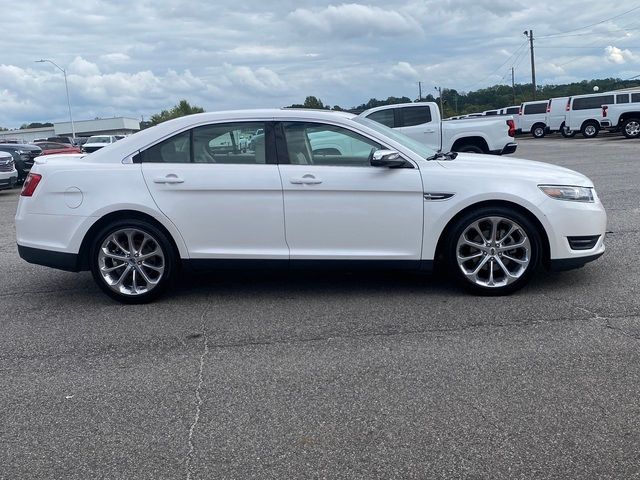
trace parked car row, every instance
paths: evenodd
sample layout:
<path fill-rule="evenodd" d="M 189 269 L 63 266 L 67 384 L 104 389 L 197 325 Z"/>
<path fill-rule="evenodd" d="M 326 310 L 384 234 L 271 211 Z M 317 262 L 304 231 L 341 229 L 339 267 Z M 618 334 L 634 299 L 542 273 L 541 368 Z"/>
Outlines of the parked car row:
<path fill-rule="evenodd" d="M 34 163 L 35 157 L 56 154 L 71 154 L 90 153 L 125 137 L 121 135 L 98 135 L 90 137 L 84 137 L 81 142 L 79 137 L 52 137 L 37 139 L 30 143 L 24 143 L 12 142 L 0 143 L 0 189 L 12 188 L 14 185 L 23 183 Z M 11 157 L 11 169 L 4 159 Z M 13 171 L 15 171 L 15 181 L 13 177 Z"/>
<path fill-rule="evenodd" d="M 640 88 L 638 91 L 610 92 L 553 98 L 544 101 L 526 102 L 521 105 L 518 117 L 518 123 L 519 133 L 529 133 L 536 138 L 541 138 L 550 133 L 559 133 L 564 137 L 573 137 L 579 132 L 585 138 L 594 138 L 604 129 L 614 132 L 620 132 L 628 138 L 638 138 L 640 134 Z"/>
<path fill-rule="evenodd" d="M 530 134 L 536 138 L 541 138 L 548 134 L 559 133 L 566 138 L 572 137 L 579 133 L 586 138 L 594 138 L 604 129 L 614 132 L 619 132 L 628 138 L 640 138 L 640 86 L 637 90 L 606 92 L 554 98 L 546 100 L 524 102 L 520 105 L 515 105 L 461 116 L 451 117 L 446 120 L 458 120 L 482 117 L 513 116 L 518 134 Z"/>

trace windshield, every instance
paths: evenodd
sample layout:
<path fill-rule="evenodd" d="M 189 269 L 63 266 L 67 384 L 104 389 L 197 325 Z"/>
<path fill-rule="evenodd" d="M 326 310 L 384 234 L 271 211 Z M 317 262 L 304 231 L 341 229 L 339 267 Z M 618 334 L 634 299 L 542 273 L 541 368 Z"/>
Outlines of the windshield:
<path fill-rule="evenodd" d="M 110 137 L 106 136 L 92 136 L 91 138 L 90 136 L 86 143 L 110 143 Z"/>
<path fill-rule="evenodd" d="M 435 154 L 436 151 L 425 145 L 395 130 L 370 119 L 362 117 L 355 117 L 353 120 L 372 129 L 411 150 L 425 159 Z"/>

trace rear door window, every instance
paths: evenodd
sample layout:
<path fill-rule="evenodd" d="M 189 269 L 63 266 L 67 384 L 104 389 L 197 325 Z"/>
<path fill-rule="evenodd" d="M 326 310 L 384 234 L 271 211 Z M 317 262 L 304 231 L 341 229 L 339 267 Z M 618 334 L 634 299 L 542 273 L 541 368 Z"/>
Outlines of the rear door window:
<path fill-rule="evenodd" d="M 428 123 L 432 120 L 430 108 L 426 106 L 418 106 L 414 107 L 404 107 L 399 109 L 400 114 L 400 127 L 408 127 Z"/>
<path fill-rule="evenodd" d="M 640 93 L 632 93 L 631 96 L 631 102 L 636 103 L 640 103 Z"/>
<path fill-rule="evenodd" d="M 382 124 L 388 127 L 393 128 L 395 127 L 394 114 L 394 109 L 386 109 L 382 110 L 376 111 L 367 116 L 367 118 Z"/>
<path fill-rule="evenodd" d="M 624 104 L 629 103 L 629 95 L 627 94 L 618 94 L 620 95 L 616 95 L 616 104 Z"/>

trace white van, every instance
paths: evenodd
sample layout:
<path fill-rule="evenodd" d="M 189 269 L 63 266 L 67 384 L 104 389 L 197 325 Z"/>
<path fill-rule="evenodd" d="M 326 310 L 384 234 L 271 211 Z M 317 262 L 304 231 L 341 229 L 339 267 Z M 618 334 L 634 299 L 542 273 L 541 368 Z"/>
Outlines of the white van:
<path fill-rule="evenodd" d="M 516 130 L 519 131 L 520 129 L 519 122 L 519 118 L 520 106 L 518 105 L 513 105 L 515 106 L 510 106 L 500 109 L 499 114 L 500 115 L 502 116 L 507 115 L 511 115 L 514 121 Z"/>
<path fill-rule="evenodd" d="M 610 92 L 603 93 L 572 96 L 567 105 L 565 124 L 569 134 L 580 131 L 584 138 L 595 138 L 598 134 L 600 130 L 600 121 L 602 117 L 602 105 L 615 103 L 615 94 Z"/>
<path fill-rule="evenodd" d="M 531 133 L 534 138 L 541 138 L 545 136 L 546 120 L 547 100 L 543 101 L 535 101 L 525 102 L 520 106 L 519 123 L 521 133 Z"/>
<path fill-rule="evenodd" d="M 566 113 L 570 105 L 570 101 L 571 97 L 557 97 L 549 99 L 547 107 L 545 124 L 546 122 L 547 129 L 547 133 L 551 133 L 560 132 L 563 137 L 571 137 L 575 136 L 576 132 L 569 132 L 565 129 Z"/>

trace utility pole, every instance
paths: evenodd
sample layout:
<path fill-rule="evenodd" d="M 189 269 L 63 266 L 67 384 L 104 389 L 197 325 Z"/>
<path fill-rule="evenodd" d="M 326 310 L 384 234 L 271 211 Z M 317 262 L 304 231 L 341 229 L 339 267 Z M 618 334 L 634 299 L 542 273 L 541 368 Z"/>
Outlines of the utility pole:
<path fill-rule="evenodd" d="M 528 31 L 523 31 L 524 35 L 528 37 L 530 45 L 531 68 L 532 84 L 532 88 L 533 100 L 537 99 L 536 98 L 536 90 L 535 67 L 534 52 L 533 39 L 534 41 L 533 33 L 533 29 Z"/>
<path fill-rule="evenodd" d="M 516 103 L 515 80 L 514 82 L 514 68 L 512 65 L 511 70 L 511 74 L 513 98 L 513 105 L 517 104 Z"/>
<path fill-rule="evenodd" d="M 422 92 L 421 83 L 423 82 L 419 81 L 418 83 L 419 91 L 419 101 L 422 101 Z"/>

